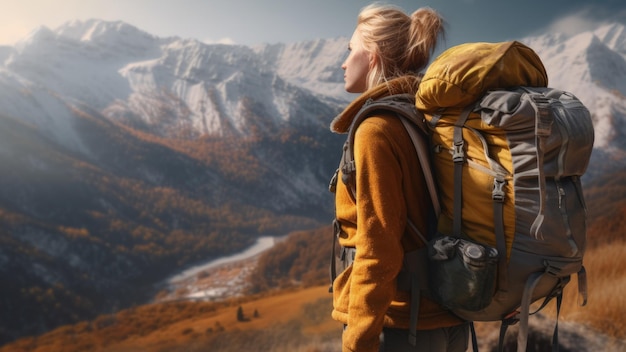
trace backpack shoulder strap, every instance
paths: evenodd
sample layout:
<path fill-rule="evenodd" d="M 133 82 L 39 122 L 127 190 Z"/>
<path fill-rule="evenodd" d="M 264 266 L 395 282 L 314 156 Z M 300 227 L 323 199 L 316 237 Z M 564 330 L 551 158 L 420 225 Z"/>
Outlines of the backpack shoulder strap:
<path fill-rule="evenodd" d="M 438 218 L 441 212 L 441 207 L 437 193 L 437 187 L 435 182 L 431 165 L 428 142 L 424 135 L 420 136 L 416 130 L 415 126 L 409 123 L 406 118 L 402 118 L 401 120 L 407 131 L 413 143 L 415 149 L 424 175 L 428 190 L 435 213 L 435 217 Z"/>
<path fill-rule="evenodd" d="M 373 111 L 390 111 L 400 118 L 411 139 L 417 154 L 418 159 L 424 175 L 431 200 L 436 216 L 439 216 L 441 208 L 431 166 L 428 138 L 429 133 L 423 113 L 416 109 L 413 96 L 409 94 L 400 94 L 388 96 L 377 100 L 368 100 L 359 111 L 354 118 L 349 129 L 347 138 L 343 148 L 343 153 L 340 168 L 342 172 L 342 180 L 349 190 L 354 198 L 356 194 L 356 184 L 354 181 L 354 175 L 355 169 L 353 148 L 356 129 L 363 120 L 372 115 Z"/>

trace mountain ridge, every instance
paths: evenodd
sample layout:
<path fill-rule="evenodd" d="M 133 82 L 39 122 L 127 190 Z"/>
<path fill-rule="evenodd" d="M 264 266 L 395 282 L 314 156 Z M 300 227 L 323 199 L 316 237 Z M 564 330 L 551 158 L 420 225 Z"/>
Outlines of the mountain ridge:
<path fill-rule="evenodd" d="M 247 113 L 239 102 L 244 98 L 253 99 L 266 112 L 261 118 L 280 125 L 280 121 L 296 118 L 290 108 L 301 95 L 311 94 L 311 99 L 340 108 L 354 97 L 343 91 L 341 63 L 345 55 L 347 38 L 322 39 L 292 44 L 269 44 L 252 47 L 203 43 L 193 39 L 182 39 L 178 37 L 159 38 L 121 21 L 110 22 L 92 19 L 85 21 L 73 21 L 52 30 L 42 27 L 7 51 L 4 66 L 19 77 L 55 93 L 58 97 L 84 100 L 112 118 L 137 120 L 144 119 L 143 123 L 155 125 L 160 119 L 157 111 L 147 109 L 141 101 L 161 101 L 163 111 L 174 114 L 176 121 L 187 121 L 182 128 L 190 129 L 196 133 L 181 134 L 194 138 L 211 133 L 220 136 L 249 134 L 245 121 L 235 118 Z M 612 94 L 626 95 L 624 54 L 626 46 L 624 25 L 614 23 L 571 37 L 555 34 L 521 39 L 541 56 L 548 71 L 552 86 L 572 91 L 597 114 L 598 147 L 603 148 L 626 132 L 622 131 L 612 132 L 613 121 L 605 117 L 611 114 L 611 106 L 622 105 Z M 40 57 L 34 47 L 47 47 L 47 58 L 59 58 L 46 68 L 31 70 Z M 61 55 L 58 50 L 74 49 L 86 58 L 75 62 L 76 56 Z M 163 136 L 176 135 L 176 123 L 172 127 L 160 132 Z M 591 85 L 595 88 L 577 92 L 578 87 Z M 47 74 L 54 83 L 41 78 Z M 84 82 L 100 84 L 86 87 Z M 69 71 L 79 71 L 75 78 Z"/>
<path fill-rule="evenodd" d="M 278 74 L 270 63 L 276 56 L 263 60 L 257 53 L 267 51 L 270 46 L 256 51 L 249 47 L 203 43 L 193 39 L 157 38 L 124 23 L 91 20 L 70 22 L 53 31 L 43 26 L 28 38 L 18 43 L 5 62 L 5 67 L 34 85 L 44 87 L 62 99 L 85 101 L 111 118 L 122 119 L 129 116 L 146 124 L 158 125 L 153 120 L 161 121 L 160 111 L 143 107 L 141 101 L 159 101 L 163 110 L 174 114 L 175 120 L 190 121 L 193 138 L 207 134 L 219 135 L 248 134 L 244 121 L 236 118 L 248 113 L 240 103 L 242 99 L 249 98 L 262 107 L 264 119 L 278 125 L 283 121 L 294 118 L 292 109 L 293 99 L 319 99 Z M 35 66 L 45 54 L 52 62 Z M 315 118 L 305 111 L 298 118 Z M 293 49 L 286 54 L 278 50 L 279 56 L 294 54 Z M 334 80 L 343 79 L 335 74 Z M 309 47 L 307 52 L 317 50 Z M 299 57 L 310 57 L 302 53 Z"/>

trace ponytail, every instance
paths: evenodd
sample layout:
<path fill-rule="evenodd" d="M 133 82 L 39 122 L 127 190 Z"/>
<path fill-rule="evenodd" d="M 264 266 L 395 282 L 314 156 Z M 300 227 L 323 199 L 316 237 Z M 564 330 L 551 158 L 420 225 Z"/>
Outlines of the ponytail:
<path fill-rule="evenodd" d="M 411 16 L 411 22 L 405 58 L 400 67 L 400 71 L 412 72 L 418 72 L 425 68 L 435 50 L 439 37 L 445 39 L 444 21 L 435 10 L 427 7 L 416 10 Z"/>
<path fill-rule="evenodd" d="M 367 78 L 368 89 L 394 78 L 409 74 L 417 75 L 425 68 L 434 52 L 439 37 L 444 35 L 444 21 L 435 10 L 427 7 L 416 10 L 410 17 L 397 7 L 392 5 L 383 5 L 373 4 L 364 8 L 358 16 L 357 27 L 360 32 L 365 49 L 377 58 L 376 65 L 371 69 Z"/>

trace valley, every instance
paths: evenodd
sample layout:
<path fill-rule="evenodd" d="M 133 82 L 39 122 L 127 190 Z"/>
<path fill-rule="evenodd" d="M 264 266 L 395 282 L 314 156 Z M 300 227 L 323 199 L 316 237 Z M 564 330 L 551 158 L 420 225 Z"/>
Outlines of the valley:
<path fill-rule="evenodd" d="M 162 288 L 155 298 L 153 303 L 161 303 L 184 300 L 201 301 L 217 301 L 229 298 L 241 297 L 249 287 L 249 277 L 254 271 L 260 255 L 271 248 L 281 238 L 273 237 L 260 237 L 254 245 L 240 253 L 218 259 L 215 259 L 203 264 L 189 268 L 178 274 L 174 275 L 161 284 Z"/>

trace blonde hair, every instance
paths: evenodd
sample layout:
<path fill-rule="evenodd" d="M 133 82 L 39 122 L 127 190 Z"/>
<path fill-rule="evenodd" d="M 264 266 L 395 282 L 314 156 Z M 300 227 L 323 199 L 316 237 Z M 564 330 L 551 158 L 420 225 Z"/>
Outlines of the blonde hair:
<path fill-rule="evenodd" d="M 409 74 L 417 74 L 426 67 L 435 49 L 439 37 L 445 36 L 444 21 L 436 11 L 428 7 L 418 9 L 409 16 L 396 6 L 374 3 L 362 9 L 358 16 L 357 27 L 361 36 L 365 50 L 376 56 L 377 64 L 370 70 L 367 80 L 368 89 L 393 78 Z"/>

